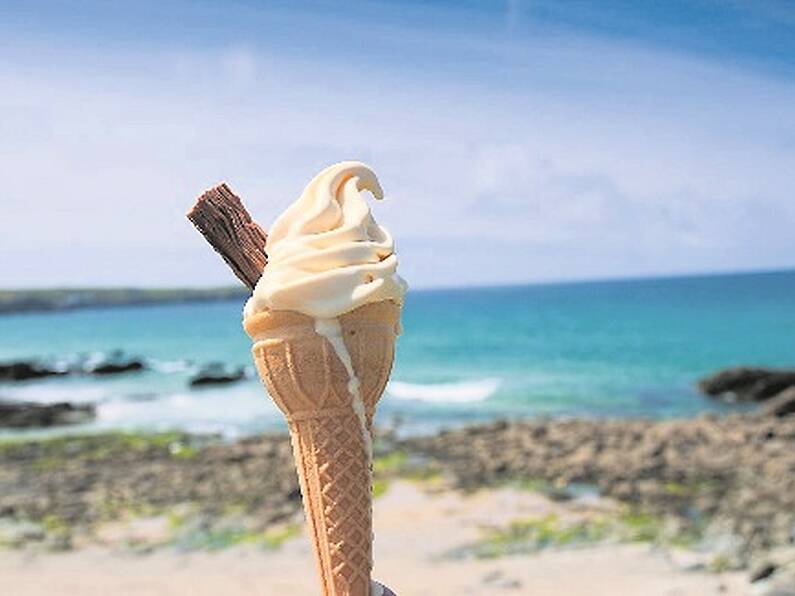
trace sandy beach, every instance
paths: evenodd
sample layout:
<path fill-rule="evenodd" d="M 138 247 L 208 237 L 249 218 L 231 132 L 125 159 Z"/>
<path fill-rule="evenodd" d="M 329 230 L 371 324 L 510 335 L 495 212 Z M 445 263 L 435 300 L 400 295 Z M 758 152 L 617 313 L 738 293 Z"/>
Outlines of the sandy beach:
<path fill-rule="evenodd" d="M 399 439 L 387 433 L 378 436 L 374 463 L 375 577 L 386 581 L 399 595 L 486 594 L 663 594 L 698 595 L 719 594 L 790 595 L 795 581 L 793 480 L 795 418 L 737 415 L 662 422 L 638 420 L 545 420 L 472 426 L 425 437 Z M 6 440 L 0 446 L 0 593 L 49 594 L 55 584 L 60 594 L 317 594 L 315 567 L 305 532 L 289 441 L 285 435 L 263 435 L 229 443 L 213 437 L 169 433 L 157 435 L 111 434 L 32 441 Z"/>
<path fill-rule="evenodd" d="M 743 572 L 710 573 L 703 569 L 694 570 L 686 552 L 677 556 L 644 544 L 613 544 L 546 551 L 537 554 L 481 559 L 455 552 L 481 539 L 485 528 L 505 524 L 517 517 L 558 515 L 563 518 L 587 514 L 608 506 L 603 503 L 557 503 L 537 493 L 507 489 L 484 490 L 464 497 L 450 490 L 431 492 L 414 482 L 398 481 L 375 504 L 376 550 L 375 576 L 385 579 L 400 596 L 458 594 L 535 594 L 608 595 L 621 594 L 676 595 L 747 594 L 749 584 Z M 51 594 L 55 585 L 59 594 L 80 595 L 128 594 L 132 595 L 225 594 L 256 595 L 289 594 L 309 596 L 318 593 L 310 548 L 302 533 L 292 537 L 273 552 L 240 545 L 216 552 L 176 552 L 171 549 L 136 554 L 123 546 L 132 540 L 157 539 L 158 518 L 148 518 L 120 527 L 114 543 L 63 553 L 2 552 L 0 559 L 0 591 L 28 596 Z"/>

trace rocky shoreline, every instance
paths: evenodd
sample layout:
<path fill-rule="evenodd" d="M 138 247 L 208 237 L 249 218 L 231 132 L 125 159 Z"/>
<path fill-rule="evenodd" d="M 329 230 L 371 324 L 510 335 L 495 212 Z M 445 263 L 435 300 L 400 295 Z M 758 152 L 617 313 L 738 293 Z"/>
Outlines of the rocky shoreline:
<path fill-rule="evenodd" d="M 559 503 L 579 503 L 584 496 L 617 505 L 612 514 L 581 518 L 574 505 L 574 524 L 556 519 L 518 519 L 507 527 L 492 529 L 481 542 L 462 546 L 461 556 L 489 557 L 536 552 L 540 548 L 645 541 L 666 549 L 685 548 L 700 552 L 700 568 L 716 571 L 745 569 L 751 577 L 775 586 L 795 579 L 795 372 L 754 368 L 734 368 L 719 372 L 698 382 L 702 392 L 718 400 L 761 404 L 755 412 L 662 421 L 635 419 L 550 419 L 496 422 L 446 431 L 435 435 L 399 439 L 393 432 L 381 432 L 375 441 L 374 494 L 379 498 L 398 479 L 418 483 L 426 490 L 463 494 L 508 488 L 539 493 Z M 169 545 L 188 550 L 213 549 L 250 542 L 273 548 L 302 528 L 300 493 L 287 435 L 263 435 L 229 443 L 218 437 L 175 433 L 153 434 L 110 433 L 34 440 L 0 439 L 0 548 L 62 550 L 107 543 L 108 536 L 137 519 L 160 529 L 143 539 L 124 535 L 137 550 Z M 57 367 L 33 360 L 0 365 L 0 379 L 23 383 L 46 376 L 135 374 L 147 370 L 148 362 L 116 352 L 101 360 L 77 360 Z M 0 427 L 23 428 L 83 423 L 93 416 L 92 405 L 0 402 Z M 246 371 L 212 364 L 197 368 L 189 381 L 191 387 L 238 382 Z"/>
<path fill-rule="evenodd" d="M 39 404 L 35 403 L 10 401 L 0 398 L 0 428 L 20 429 L 25 428 L 42 428 L 89 423 L 95 418 L 95 407 L 91 404 L 74 404 L 67 402 L 59 402 L 48 404 Z"/>
<path fill-rule="evenodd" d="M 722 554 L 728 566 L 743 566 L 769 550 L 793 546 L 795 542 L 795 417 L 778 419 L 756 415 L 732 415 L 657 422 L 641 420 L 577 420 L 506 422 L 446 432 L 434 437 L 410 440 L 407 445 L 444 466 L 461 489 L 474 489 L 523 479 L 565 495 L 565 487 L 581 484 L 594 486 L 600 493 L 655 515 L 664 516 L 674 523 L 678 534 L 696 541 L 704 539 L 725 542 L 727 547 Z"/>
<path fill-rule="evenodd" d="M 140 357 L 127 355 L 121 350 L 115 350 L 106 354 L 96 355 L 72 355 L 56 360 L 25 359 L 6 361 L 0 361 L 0 384 L 22 384 L 50 378 L 77 377 L 104 378 L 130 374 L 138 374 L 154 370 L 151 361 Z M 185 365 L 191 367 L 192 372 L 187 381 L 187 387 L 193 388 L 211 385 L 226 385 L 246 379 L 250 376 L 245 367 L 229 366 L 219 362 L 211 362 L 202 364 L 185 361 Z"/>
<path fill-rule="evenodd" d="M 376 441 L 375 496 L 387 491 L 391 478 L 412 478 L 435 490 L 471 491 L 507 485 L 544 493 L 557 500 L 569 499 L 585 490 L 620 502 L 631 510 L 655 520 L 667 540 L 708 550 L 715 568 L 750 568 L 753 572 L 795 549 L 795 416 L 780 418 L 749 414 L 666 421 L 630 420 L 548 420 L 494 423 L 444 432 L 434 436 L 400 440 L 386 434 Z M 232 537 L 261 536 L 271 528 L 300 523 L 300 496 L 287 435 L 265 435 L 227 444 L 216 438 L 171 433 L 154 435 L 114 434 L 31 441 L 0 441 L 0 542 L 21 548 L 32 543 L 76 546 L 93 541 L 103 524 L 128 516 L 159 514 L 171 516 L 206 537 L 229 536 L 229 515 L 236 519 Z M 20 523 L 28 530 L 14 534 Z"/>

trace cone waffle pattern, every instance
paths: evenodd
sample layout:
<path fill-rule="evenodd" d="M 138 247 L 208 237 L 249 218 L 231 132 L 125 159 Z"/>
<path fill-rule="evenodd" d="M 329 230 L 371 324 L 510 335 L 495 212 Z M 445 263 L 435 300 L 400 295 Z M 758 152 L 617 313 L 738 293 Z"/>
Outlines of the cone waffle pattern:
<path fill-rule="evenodd" d="M 246 329 L 255 341 L 253 352 L 258 370 L 271 396 L 286 416 L 290 428 L 295 460 L 324 596 L 369 596 L 372 564 L 372 511 L 371 478 L 367 451 L 359 420 L 353 411 L 348 374 L 329 342 L 314 331 L 314 319 L 294 312 L 274 311 L 260 314 L 246 321 Z M 391 301 L 364 306 L 339 317 L 344 339 L 360 384 L 360 390 L 370 428 L 375 406 L 383 391 L 391 370 L 400 308 Z"/>

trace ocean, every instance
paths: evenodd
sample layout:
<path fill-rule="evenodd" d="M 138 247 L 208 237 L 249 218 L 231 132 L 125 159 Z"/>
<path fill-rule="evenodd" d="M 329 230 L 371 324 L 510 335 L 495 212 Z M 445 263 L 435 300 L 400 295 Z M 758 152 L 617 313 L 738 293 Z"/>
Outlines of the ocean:
<path fill-rule="evenodd" d="M 795 366 L 795 272 L 764 273 L 409 292 L 393 376 L 377 413 L 377 422 L 406 434 L 430 432 L 443 428 L 499 418 L 569 416 L 608 417 L 687 417 L 706 411 L 725 411 L 732 408 L 699 395 L 694 386 L 699 376 L 733 365 Z M 0 360 L 43 357 L 51 362 L 65 362 L 79 358 L 101 360 L 115 350 L 147 360 L 150 370 L 107 378 L 78 376 L 0 385 L 0 398 L 44 402 L 94 402 L 97 406 L 97 421 L 89 425 L 69 428 L 68 433 L 113 429 L 150 430 L 175 429 L 222 434 L 231 438 L 285 428 L 281 415 L 267 399 L 250 363 L 249 342 L 240 325 L 242 302 L 228 301 L 6 315 L 0 317 Z M 212 362 L 248 367 L 249 378 L 234 385 L 189 389 L 188 380 L 200 367 Z"/>

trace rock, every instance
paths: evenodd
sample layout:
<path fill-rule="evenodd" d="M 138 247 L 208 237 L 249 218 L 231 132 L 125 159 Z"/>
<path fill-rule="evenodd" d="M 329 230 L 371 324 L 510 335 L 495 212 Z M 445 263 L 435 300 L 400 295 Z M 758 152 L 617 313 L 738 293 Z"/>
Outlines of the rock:
<path fill-rule="evenodd" d="M 701 379 L 698 383 L 699 390 L 708 395 L 722 398 L 728 401 L 753 402 L 765 401 L 779 394 L 790 387 L 795 387 L 795 370 L 782 370 L 759 368 L 738 367 L 722 370 L 710 376 Z"/>
<path fill-rule="evenodd" d="M 774 567 L 774 572 L 761 577 L 757 580 L 752 579 L 758 574 L 752 574 L 751 580 L 754 584 L 754 594 L 758 594 L 761 596 L 795 596 L 795 559 L 792 555 L 792 551 L 783 550 L 785 551 L 774 551 L 770 553 L 770 558 L 767 566 L 760 567 L 758 571 L 767 572 L 767 567 Z"/>
<path fill-rule="evenodd" d="M 0 402 L 0 427 L 16 428 L 39 427 L 48 427 L 53 426 L 85 423 L 93 419 L 95 415 L 95 409 L 93 405 L 75 405 L 65 402 L 50 404 L 43 404 L 4 402 Z"/>
<path fill-rule="evenodd" d="M 90 374 L 97 375 L 110 375 L 131 372 L 143 371 L 146 368 L 143 362 L 139 360 L 130 360 L 125 362 L 107 362 L 96 366 L 86 371 Z"/>
<path fill-rule="evenodd" d="M 34 361 L 15 361 L 17 362 L 0 363 L 0 380 L 15 381 L 22 381 L 66 374 L 65 372 L 46 367 Z"/>
<path fill-rule="evenodd" d="M 100 376 L 142 371 L 147 367 L 141 359 L 124 359 L 119 352 L 115 352 L 109 359 L 95 364 L 72 364 L 61 367 L 55 367 L 47 366 L 35 361 L 17 361 L 0 364 L 0 380 L 15 381 L 20 381 L 72 374 L 87 374 Z"/>
<path fill-rule="evenodd" d="M 196 387 L 210 385 L 220 385 L 233 383 L 241 380 L 245 378 L 245 369 L 241 367 L 230 372 L 220 365 L 214 364 L 206 367 L 197 373 L 194 377 L 190 379 L 189 384 L 192 387 Z"/>
<path fill-rule="evenodd" d="M 767 579 L 775 573 L 777 569 L 777 565 L 767 562 L 752 570 L 749 580 L 752 583 L 758 582 Z"/>
<path fill-rule="evenodd" d="M 782 417 L 795 414 L 795 387 L 790 387 L 775 396 L 765 403 L 762 409 L 762 414 L 770 416 Z"/>

